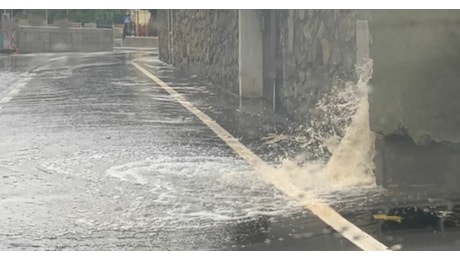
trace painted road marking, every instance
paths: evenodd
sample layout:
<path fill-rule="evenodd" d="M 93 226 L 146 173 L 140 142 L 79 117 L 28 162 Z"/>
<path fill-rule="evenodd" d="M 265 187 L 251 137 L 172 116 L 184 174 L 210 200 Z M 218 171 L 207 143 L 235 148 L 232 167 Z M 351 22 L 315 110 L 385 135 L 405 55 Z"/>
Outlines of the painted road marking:
<path fill-rule="evenodd" d="M 3 104 L 5 104 L 11 101 L 12 98 L 19 93 L 20 89 L 26 85 L 26 84 L 33 78 L 29 76 L 29 73 L 22 73 L 20 77 L 21 79 L 16 83 L 15 84 L 7 95 L 1 99 L 0 100 L 0 105 Z M 0 110 L 2 110 L 3 106 L 0 106 Z"/>
<path fill-rule="evenodd" d="M 252 166 L 261 177 L 268 183 L 274 186 L 289 196 L 299 201 L 314 214 L 340 234 L 354 244 L 363 250 L 372 251 L 389 250 L 388 247 L 347 220 L 327 204 L 319 201 L 313 198 L 309 198 L 306 194 L 291 183 L 284 179 L 277 177 L 273 172 L 273 167 L 270 166 L 240 142 L 214 120 L 193 105 L 184 97 L 160 79 L 136 63 L 132 62 L 131 64 L 161 87 L 179 102 L 183 106 L 196 116 L 214 132 L 220 138 L 231 148 Z"/>
<path fill-rule="evenodd" d="M 5 97 L 0 100 L 0 104 L 8 103 L 12 98 L 12 96 L 9 96 L 9 95 Z"/>

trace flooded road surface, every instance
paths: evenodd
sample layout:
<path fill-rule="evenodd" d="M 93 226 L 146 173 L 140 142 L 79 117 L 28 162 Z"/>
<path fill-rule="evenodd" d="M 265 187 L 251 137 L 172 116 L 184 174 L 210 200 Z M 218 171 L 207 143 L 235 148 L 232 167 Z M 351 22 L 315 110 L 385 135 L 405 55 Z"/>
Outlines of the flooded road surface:
<path fill-rule="evenodd" d="M 257 122 L 241 122 L 228 99 L 215 101 L 216 94 L 189 79 L 176 76 L 170 68 L 158 61 L 155 52 L 117 51 L 110 53 L 49 54 L 0 56 L 0 250 L 361 250 L 294 200 L 270 185 L 264 183 L 252 168 L 197 118 L 160 87 L 130 64 L 134 60 L 161 77 L 205 112 L 212 114 L 222 126 L 241 132 L 241 141 L 257 138 Z M 394 211 L 398 206 L 407 207 L 425 203 L 440 204 L 431 197 L 416 197 L 406 205 L 401 201 L 408 196 L 373 187 L 340 193 L 317 194 L 319 198 L 329 203 L 348 220 L 392 249 L 399 250 L 459 250 L 460 246 L 455 201 L 451 200 L 447 210 L 426 210 L 427 206 L 420 206 L 422 217 L 414 218 L 420 212 Z M 244 143 L 267 160 L 270 156 L 252 143 Z M 423 223 L 406 230 L 401 223 Z M 446 218 L 439 218 L 439 212 L 446 212 Z"/>
<path fill-rule="evenodd" d="M 0 91 L 2 100 L 0 114 L 0 250 L 7 250 L 278 250 L 358 250 L 355 246 L 337 234 L 294 201 L 261 181 L 252 169 L 196 118 L 160 88 L 126 62 L 137 56 L 132 53 L 116 52 L 112 53 L 1 56 Z"/>

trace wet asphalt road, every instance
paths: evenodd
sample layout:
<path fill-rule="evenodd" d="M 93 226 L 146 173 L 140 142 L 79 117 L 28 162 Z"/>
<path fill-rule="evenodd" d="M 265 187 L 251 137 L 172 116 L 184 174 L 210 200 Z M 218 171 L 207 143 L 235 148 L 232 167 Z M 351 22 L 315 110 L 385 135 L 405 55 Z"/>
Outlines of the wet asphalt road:
<path fill-rule="evenodd" d="M 112 53 L 78 54 L 52 54 L 0 56 L 0 101 L 0 122 L 0 250 L 360 250 L 296 202 L 261 181 L 252 169 L 192 114 L 154 83 L 128 63 L 135 59 L 175 87 L 201 108 L 207 107 L 207 99 L 198 100 L 200 96 L 216 95 L 186 80 L 174 77 L 174 72 L 147 52 L 119 51 Z M 336 194 L 325 196 L 347 218 L 389 246 L 396 245 L 395 249 L 420 250 L 459 250 L 460 244 L 456 222 L 452 221 L 453 231 L 441 229 L 431 223 L 403 231 L 390 225 L 371 220 L 374 213 L 390 204 L 399 206 L 399 201 L 384 196 L 380 189 L 366 191 L 361 190 L 353 195 Z M 225 109 L 208 111 L 225 114 Z"/>
<path fill-rule="evenodd" d="M 240 249 L 283 250 L 357 250 L 354 245 L 332 232 L 328 227 L 290 199 L 260 181 L 245 162 L 239 158 L 201 122 L 127 62 L 136 56 L 131 53 L 27 55 L 5 58 L 0 92 L 5 96 L 17 85 L 25 85 L 0 109 L 0 174 L 1 178 L 0 201 L 0 250 L 236 250 Z"/>

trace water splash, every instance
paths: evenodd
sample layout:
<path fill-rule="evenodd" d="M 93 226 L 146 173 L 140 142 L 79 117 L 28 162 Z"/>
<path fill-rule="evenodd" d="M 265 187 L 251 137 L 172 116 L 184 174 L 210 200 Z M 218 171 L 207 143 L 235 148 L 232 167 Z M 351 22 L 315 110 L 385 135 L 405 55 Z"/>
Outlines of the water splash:
<path fill-rule="evenodd" d="M 356 111 L 346 132 L 340 143 L 334 151 L 325 168 L 325 174 L 331 179 L 333 184 L 340 186 L 353 186 L 361 184 L 370 185 L 375 184 L 375 178 L 373 174 L 373 165 L 372 160 L 374 152 L 374 145 L 375 135 L 370 131 L 369 120 L 368 83 L 372 75 L 372 60 L 367 61 L 362 67 L 358 68 L 359 78 L 357 85 L 357 106 Z"/>
<path fill-rule="evenodd" d="M 357 187 L 370 187 L 375 186 L 375 179 L 372 160 L 374 149 L 374 136 L 369 127 L 369 106 L 367 97 L 369 90 L 368 82 L 372 75 L 372 60 L 369 60 L 356 70 L 360 79 L 355 84 L 335 85 L 329 94 L 321 98 L 316 105 L 309 127 L 302 132 L 303 137 L 292 137 L 296 141 L 302 142 L 306 152 L 299 155 L 293 159 L 283 159 L 273 174 L 289 179 L 289 182 L 310 194 L 319 194 Z M 282 137 L 277 136 L 268 141 L 274 143 L 291 137 Z"/>
<path fill-rule="evenodd" d="M 185 226 L 199 221 L 200 226 L 206 225 L 202 221 L 213 220 L 208 223 L 214 225 L 216 221 L 227 221 L 242 220 L 261 215 L 267 216 L 288 215 L 298 211 L 298 202 L 289 200 L 281 193 L 273 189 L 267 189 L 266 185 L 260 182 L 255 172 L 239 160 L 231 157 L 198 156 L 186 157 L 170 157 L 166 155 L 148 158 L 141 161 L 122 164 L 108 169 L 105 173 L 106 175 L 124 182 L 142 186 L 150 190 L 150 199 L 146 201 L 141 201 L 135 212 L 142 210 L 149 211 L 152 204 L 162 212 L 156 214 L 157 225 L 170 225 L 172 221 L 176 221 L 175 225 Z"/>

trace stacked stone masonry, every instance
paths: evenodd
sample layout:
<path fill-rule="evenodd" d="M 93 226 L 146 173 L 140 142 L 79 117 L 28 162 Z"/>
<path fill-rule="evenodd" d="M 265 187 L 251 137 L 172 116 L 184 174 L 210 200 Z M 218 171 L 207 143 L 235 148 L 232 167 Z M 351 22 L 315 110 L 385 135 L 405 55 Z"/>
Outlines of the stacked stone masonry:
<path fill-rule="evenodd" d="M 282 79 L 278 85 L 281 104 L 281 110 L 287 115 L 299 120 L 305 120 L 309 118 L 309 111 L 314 107 L 318 97 L 330 91 L 332 85 L 338 85 L 355 80 L 355 28 L 357 12 L 349 10 L 279 10 L 279 41 L 282 54 L 279 61 L 282 72 Z M 197 74 L 206 78 L 233 93 L 238 95 L 238 10 L 172 10 L 172 28 L 168 28 L 168 10 L 162 10 L 157 14 L 160 25 L 159 36 L 160 58 L 164 61 L 172 63 L 176 67 L 182 69 L 192 74 Z"/>
<path fill-rule="evenodd" d="M 356 51 L 355 36 L 356 12 L 344 10 L 282 10 L 280 17 L 280 32 L 282 51 L 283 74 L 282 87 L 280 91 L 283 109 L 289 115 L 299 120 L 305 120 L 310 118 L 311 112 L 319 98 L 331 91 L 332 86 L 337 85 L 342 86 L 346 83 L 355 81 L 355 55 Z"/>
<path fill-rule="evenodd" d="M 158 20 L 161 20 L 159 35 L 160 58 L 165 61 L 171 63 L 176 67 L 192 74 L 196 74 L 205 77 L 210 81 L 217 84 L 233 93 L 237 93 L 238 89 L 238 10 L 172 10 L 172 25 L 168 31 L 168 11 L 160 10 L 158 16 Z M 169 37 L 174 37 L 172 42 Z"/>

